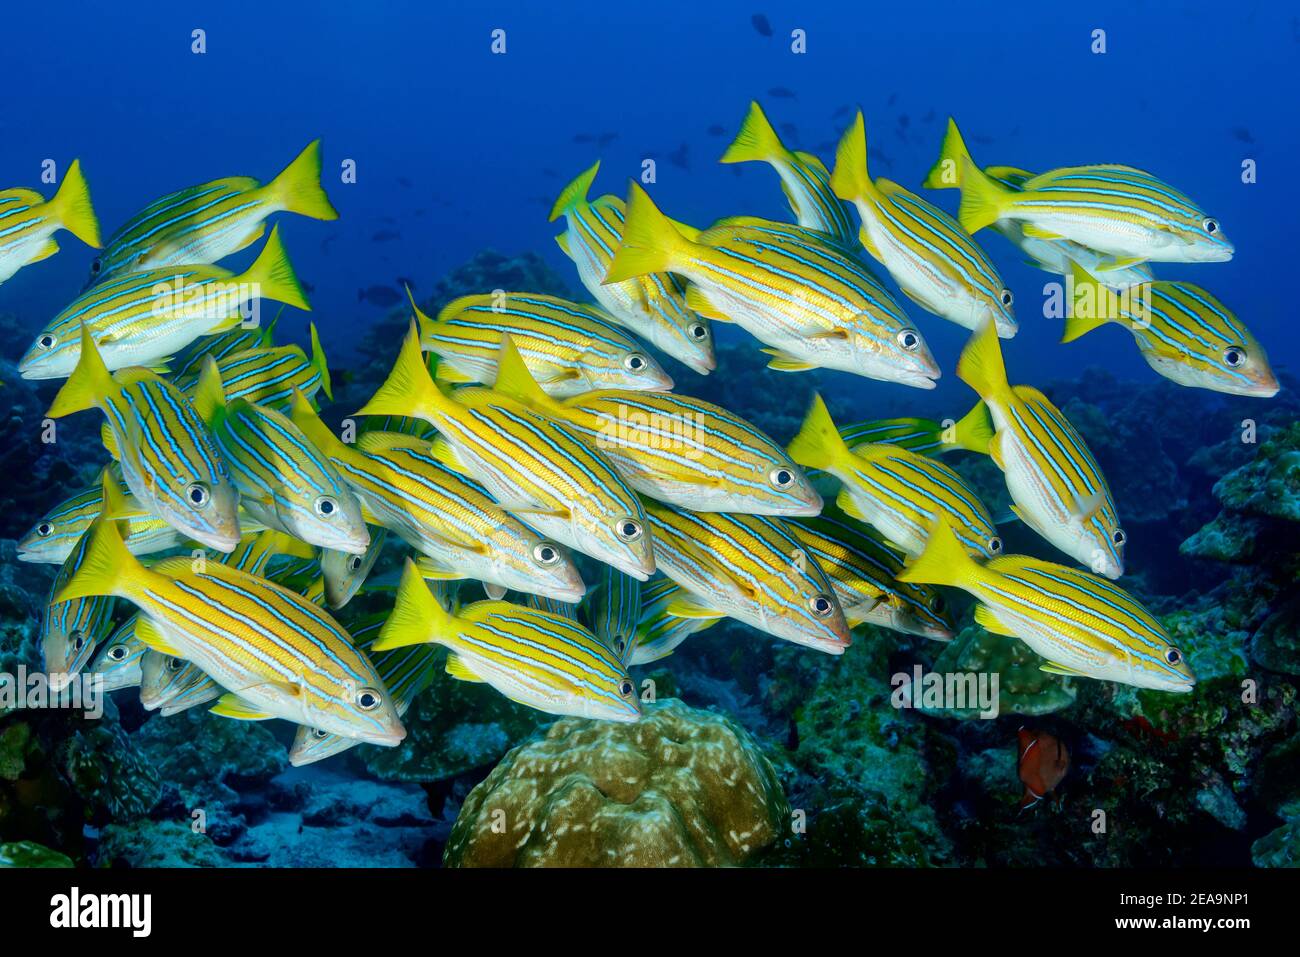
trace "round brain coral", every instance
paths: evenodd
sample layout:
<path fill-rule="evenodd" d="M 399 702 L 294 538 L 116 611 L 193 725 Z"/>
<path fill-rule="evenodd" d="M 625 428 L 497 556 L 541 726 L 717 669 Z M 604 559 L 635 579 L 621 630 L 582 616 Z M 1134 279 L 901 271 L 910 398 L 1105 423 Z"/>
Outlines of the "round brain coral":
<path fill-rule="evenodd" d="M 481 784 L 469 794 L 453 828 L 443 859 L 446 866 L 479 867 L 538 866 L 577 867 L 729 866 L 743 863 L 751 854 L 775 840 L 789 819 L 789 809 L 775 772 L 751 736 L 730 719 L 671 700 L 646 706 L 644 717 L 634 724 L 571 718 L 556 722 L 545 735 L 511 751 Z"/>

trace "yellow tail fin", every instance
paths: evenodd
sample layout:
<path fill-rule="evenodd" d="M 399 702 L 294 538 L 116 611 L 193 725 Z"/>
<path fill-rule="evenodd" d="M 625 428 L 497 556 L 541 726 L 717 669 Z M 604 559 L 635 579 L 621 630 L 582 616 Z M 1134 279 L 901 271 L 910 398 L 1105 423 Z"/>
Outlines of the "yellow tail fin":
<path fill-rule="evenodd" d="M 320 139 L 308 144 L 301 152 L 266 188 L 267 192 L 275 196 L 287 211 L 322 220 L 335 220 L 340 215 L 330 202 L 321 184 Z"/>
<path fill-rule="evenodd" d="M 622 238 L 602 284 L 609 284 L 649 274 L 669 271 L 688 254 L 693 244 L 674 228 L 671 220 L 660 211 L 642 187 L 634 182 L 631 186 Z"/>
<path fill-rule="evenodd" d="M 454 619 L 439 603 L 430 591 L 414 562 L 407 558 L 396 596 L 395 606 L 382 628 L 379 636 L 371 650 L 380 651 L 429 642 L 448 644 L 446 637 L 454 628 Z"/>
<path fill-rule="evenodd" d="M 906 582 L 964 587 L 974 581 L 982 568 L 960 543 L 951 527 L 941 519 L 932 530 L 922 553 L 895 576 L 900 581 Z"/>
<path fill-rule="evenodd" d="M 100 249 L 101 243 L 98 221 L 92 205 L 87 183 L 81 170 L 79 160 L 74 160 L 68 168 L 57 191 L 48 204 L 51 216 L 65 228 L 91 247 Z"/>
<path fill-rule="evenodd" d="M 580 174 L 564 188 L 554 204 L 549 216 L 549 221 L 554 221 L 578 205 L 586 204 L 589 190 L 600 167 L 600 160 Z"/>
<path fill-rule="evenodd" d="M 153 588 L 157 580 L 166 581 L 165 577 L 147 569 L 127 549 L 116 521 L 100 517 L 95 520 L 86 534 L 90 536 L 80 564 L 69 580 L 53 597 L 54 602 L 59 603 L 75 599 L 104 595 L 121 597 L 131 600 L 145 590 Z M 106 484 L 113 479 L 105 477 Z"/>
<path fill-rule="evenodd" d="M 757 102 L 751 102 L 748 112 L 735 139 L 728 147 L 720 159 L 721 163 L 736 163 L 754 161 L 771 162 L 785 157 L 789 153 Z"/>
<path fill-rule="evenodd" d="M 958 215 L 959 223 L 966 232 L 971 234 L 999 220 L 1009 200 L 1016 195 L 999 184 L 977 167 L 968 156 L 961 160 L 959 179 L 962 192 Z"/>
<path fill-rule="evenodd" d="M 954 443 L 960 448 L 982 454 L 988 454 L 989 444 L 994 436 L 995 430 L 991 415 L 984 402 L 980 401 L 954 425 Z"/>
<path fill-rule="evenodd" d="M 223 383 L 215 360 L 210 354 L 204 357 L 194 391 L 192 402 L 195 411 L 204 422 L 212 427 L 226 412 L 226 402 Z"/>
<path fill-rule="evenodd" d="M 787 447 L 788 453 L 794 461 L 809 468 L 832 470 L 839 464 L 851 459 L 852 454 L 836 427 L 824 401 L 819 394 L 814 394 L 811 406 L 799 431 Z"/>
<path fill-rule="evenodd" d="M 80 355 L 73 372 L 57 393 L 46 414 L 49 418 L 57 418 L 98 406 L 120 389 L 102 359 L 88 327 L 83 323 L 81 329 Z"/>
<path fill-rule="evenodd" d="M 294 389 L 290 407 L 290 418 L 311 444 L 328 458 L 355 461 L 362 457 L 358 449 L 341 441 L 319 416 L 299 390 Z"/>
<path fill-rule="evenodd" d="M 972 388 L 985 402 L 1005 396 L 1010 391 L 997 332 L 992 320 L 986 320 L 972 335 L 962 352 L 957 367 L 957 376 Z"/>
<path fill-rule="evenodd" d="M 1073 285 L 1073 293 L 1068 304 L 1064 330 L 1061 342 L 1071 342 L 1113 320 L 1119 316 L 1118 296 L 1088 273 L 1076 262 L 1071 262 L 1071 277 Z"/>
<path fill-rule="evenodd" d="M 555 412 L 563 409 L 562 404 L 548 396 L 540 386 L 527 367 L 511 336 L 507 334 L 502 337 L 499 356 L 497 375 L 493 388 L 497 391 L 535 410 L 543 412 Z"/>
<path fill-rule="evenodd" d="M 408 286 L 404 287 L 419 331 L 422 337 L 430 333 L 436 322 L 421 310 L 416 302 L 412 289 Z M 491 294 L 481 294 L 477 296 L 467 296 L 458 298 L 438 312 L 437 324 L 443 323 L 445 317 L 454 315 L 453 307 L 458 307 L 455 311 L 465 307 L 472 300 L 477 299 L 484 300 L 489 299 Z"/>
<path fill-rule="evenodd" d="M 930 170 L 922 185 L 927 188 L 935 189 L 956 188 L 962 185 L 963 163 L 974 164 L 963 138 L 954 120 L 950 116 L 938 158 Z"/>
<path fill-rule="evenodd" d="M 869 175 L 867 160 L 867 145 L 863 115 L 859 109 L 854 120 L 843 135 L 837 148 L 835 166 L 830 179 L 831 188 L 839 198 L 850 201 L 875 199 L 879 195 Z"/>
<path fill-rule="evenodd" d="M 311 348 L 311 358 L 310 363 L 317 371 L 320 377 L 320 387 L 329 401 L 333 400 L 331 381 L 327 362 L 316 326 L 313 322 L 309 324 Z"/>
<path fill-rule="evenodd" d="M 238 277 L 239 282 L 256 285 L 258 297 L 287 304 L 309 312 L 311 308 L 289 260 L 277 226 L 273 230 L 261 252 L 245 273 Z"/>
<path fill-rule="evenodd" d="M 442 394 L 430 375 L 421 351 L 418 329 L 413 319 L 395 363 L 385 382 L 356 415 L 389 415 L 419 418 L 437 425 L 437 421 L 432 416 L 453 401 Z"/>

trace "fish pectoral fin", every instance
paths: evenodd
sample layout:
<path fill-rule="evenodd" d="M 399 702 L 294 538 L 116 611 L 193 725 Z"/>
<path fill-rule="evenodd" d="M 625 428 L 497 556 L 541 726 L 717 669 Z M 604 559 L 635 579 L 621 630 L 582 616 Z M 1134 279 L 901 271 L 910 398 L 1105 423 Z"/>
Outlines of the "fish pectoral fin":
<path fill-rule="evenodd" d="M 156 624 L 142 613 L 137 620 L 135 628 L 135 637 L 148 648 L 170 656 L 186 659 L 187 653 L 177 648 L 166 639 Z"/>
<path fill-rule="evenodd" d="M 1045 240 L 1057 240 L 1065 238 L 1058 234 L 1050 232 L 1030 223 L 1022 223 L 1022 232 L 1027 237 Z"/>
<path fill-rule="evenodd" d="M 1124 269 L 1147 261 L 1142 257 L 1126 257 L 1124 258 L 1118 258 L 1112 261 L 1098 263 L 1093 267 L 1098 271 L 1103 272 Z"/>
<path fill-rule="evenodd" d="M 465 465 L 454 448 L 447 441 L 444 436 L 439 435 L 430 443 L 429 452 L 437 461 L 458 473 L 465 474 L 466 470 Z"/>
<path fill-rule="evenodd" d="M 258 241 L 265 234 L 266 228 L 265 223 L 260 223 L 244 237 L 240 241 L 236 247 L 230 251 L 232 254 L 249 247 Z"/>
<path fill-rule="evenodd" d="M 1004 433 L 1000 432 L 995 432 L 994 436 L 989 440 L 988 447 L 988 453 L 999 469 L 1005 472 L 1005 463 L 1001 448 L 1001 440 Z"/>
<path fill-rule="evenodd" d="M 572 257 L 567 232 L 554 237 L 557 244 L 566 255 Z"/>
<path fill-rule="evenodd" d="M 974 611 L 975 622 L 991 633 L 1013 637 L 1017 637 L 1012 629 L 1005 625 L 987 605 L 977 604 Z"/>
<path fill-rule="evenodd" d="M 216 704 L 210 709 L 210 713 L 237 720 L 252 721 L 270 720 L 276 716 L 256 707 L 233 693 L 228 692 L 219 698 Z"/>
<path fill-rule="evenodd" d="M 537 380 L 540 385 L 557 385 L 570 382 L 581 379 L 581 376 L 578 371 L 571 369 L 566 369 L 552 376 L 542 379 Z"/>
<path fill-rule="evenodd" d="M 59 247 L 53 238 L 49 238 L 37 251 L 29 262 L 29 264 L 41 261 L 59 253 Z"/>
<path fill-rule="evenodd" d="M 792 372 L 808 371 L 818 367 L 813 364 L 778 350 L 765 348 L 760 351 L 775 357 L 768 363 L 767 368 L 777 371 Z"/>
<path fill-rule="evenodd" d="M 449 581 L 456 580 L 463 580 L 465 577 L 464 573 L 444 566 L 425 556 L 420 556 L 415 559 L 415 566 L 421 577 L 427 580 Z"/>
<path fill-rule="evenodd" d="M 687 307 L 701 316 L 715 321 L 726 322 L 733 322 L 730 318 L 724 315 L 718 310 L 698 287 L 690 284 L 685 291 L 685 300 Z"/>
<path fill-rule="evenodd" d="M 498 502 L 502 508 L 516 515 L 549 517 L 568 521 L 572 515 L 570 508 L 558 506 L 549 506 L 539 505 L 532 503 Z"/>
<path fill-rule="evenodd" d="M 1054 662 L 1049 661 L 1040 666 L 1040 670 L 1047 673 L 1064 676 L 1077 677 L 1088 677 L 1081 672 L 1064 665 Z"/>
<path fill-rule="evenodd" d="M 859 521 L 870 523 L 870 519 L 859 505 L 856 499 L 845 486 L 841 489 L 835 500 L 836 506 L 846 515 Z"/>
<path fill-rule="evenodd" d="M 692 619 L 716 619 L 725 617 L 724 613 L 706 606 L 693 596 L 682 596 L 669 603 L 665 610 L 667 614 L 673 617 Z"/>
<path fill-rule="evenodd" d="M 497 583 L 483 582 L 483 589 L 488 598 L 494 600 L 500 600 L 504 599 L 507 593 L 507 588 Z"/>
<path fill-rule="evenodd" d="M 473 377 L 461 372 L 445 362 L 440 362 L 437 367 L 435 374 L 435 379 L 451 384 L 461 384 L 472 383 L 476 381 Z"/>
<path fill-rule="evenodd" d="M 900 286 L 900 291 L 911 301 L 928 312 L 935 312 L 932 306 L 925 300 L 905 287 Z"/>
<path fill-rule="evenodd" d="M 858 235 L 859 242 L 874 259 L 883 264 L 884 260 L 878 248 L 873 242 L 867 229 L 861 228 Z"/>
<path fill-rule="evenodd" d="M 446 673 L 452 677 L 462 681 L 478 683 L 483 683 L 484 680 L 473 672 L 459 655 L 449 653 L 445 667 Z"/>
<path fill-rule="evenodd" d="M 1083 525 L 1089 522 L 1105 504 L 1107 496 L 1103 491 L 1099 491 L 1085 498 L 1076 498 L 1070 511 L 1071 516 Z"/>

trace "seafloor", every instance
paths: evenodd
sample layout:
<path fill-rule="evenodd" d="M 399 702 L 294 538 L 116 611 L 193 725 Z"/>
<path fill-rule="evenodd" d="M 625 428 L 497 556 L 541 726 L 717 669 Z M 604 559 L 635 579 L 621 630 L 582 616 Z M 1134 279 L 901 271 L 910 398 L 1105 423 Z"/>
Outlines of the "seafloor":
<path fill-rule="evenodd" d="M 677 864 L 964 866 L 1295 865 L 1300 862 L 1300 736 L 1296 736 L 1300 638 L 1300 412 L 1293 379 L 1268 403 L 1184 389 L 1154 377 L 1132 384 L 1092 370 L 1073 380 L 1040 383 L 1083 433 L 1113 483 L 1131 539 L 1125 585 L 1155 610 L 1193 663 L 1199 681 L 1191 695 L 1166 694 L 1045 674 L 1022 643 L 983 632 L 964 611 L 962 631 L 950 646 L 868 628 L 841 659 L 823 656 L 727 623 L 708 631 L 635 676 L 653 680 L 657 702 L 637 726 L 552 718 L 440 673 L 407 714 L 408 740 L 397 750 L 362 746 L 314 767 L 289 769 L 287 724 L 234 722 L 195 710 L 166 719 L 143 711 L 130 690 L 118 692 L 100 721 L 66 710 L 23 710 L 0 716 L 0 864 L 354 866 Z M 33 428 L 47 400 L 3 361 L 0 371 L 0 673 L 41 667 L 35 635 L 55 567 L 16 562 L 14 540 L 52 503 L 93 478 L 103 450 L 44 446 Z M 721 376 L 682 376 L 693 393 L 735 409 L 779 439 L 793 434 L 811 393 L 812 378 L 769 373 L 755 347 L 722 345 Z M 889 676 L 917 664 L 943 671 L 997 671 L 1001 677 L 1001 718 L 899 710 L 890 705 Z M 572 294 L 538 259 L 484 253 L 433 286 L 428 306 L 493 287 Z M 1054 734 L 1070 748 L 1073 766 L 1053 799 L 1020 813 L 1016 731 L 1023 723 Z M 354 410 L 385 372 L 406 321 L 400 310 L 373 325 L 352 374 L 336 375 L 337 414 Z M 960 465 L 998 515 L 1006 508 L 1005 489 L 992 464 L 968 456 Z M 0 316 L 0 357 L 20 355 L 30 330 Z M 1008 550 L 1030 545 L 1027 532 L 1007 525 Z M 1240 440 L 1246 419 L 1257 426 L 1257 442 Z"/>

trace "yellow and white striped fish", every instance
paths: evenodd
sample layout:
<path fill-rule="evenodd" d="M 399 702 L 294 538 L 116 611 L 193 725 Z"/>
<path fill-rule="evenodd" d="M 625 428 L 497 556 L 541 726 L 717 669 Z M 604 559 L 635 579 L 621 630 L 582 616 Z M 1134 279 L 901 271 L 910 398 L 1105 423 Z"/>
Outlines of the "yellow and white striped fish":
<path fill-rule="evenodd" d="M 1153 615 L 1124 590 L 1091 573 L 1024 556 L 1007 554 L 982 565 L 967 554 L 946 524 L 936 527 L 925 552 L 899 575 L 902 580 L 958 587 L 977 598 L 976 621 L 990 632 L 1017 637 L 1048 662 L 1043 671 L 1118 682 L 1142 688 L 1188 693 L 1196 681 L 1188 661 Z"/>
<path fill-rule="evenodd" d="M 600 571 L 600 578 L 583 600 L 582 612 L 593 633 L 624 662 L 629 662 L 635 639 L 635 634 L 641 611 L 643 583 L 604 564 Z"/>
<path fill-rule="evenodd" d="M 438 648 L 433 644 L 421 644 L 385 652 L 374 652 L 373 647 L 388 616 L 383 613 L 371 615 L 349 629 L 356 647 L 367 654 L 393 697 L 399 717 L 404 717 L 411 703 L 431 682 L 437 670 Z M 360 742 L 315 728 L 300 725 L 289 753 L 289 763 L 296 767 L 311 764 L 355 747 Z"/>
<path fill-rule="evenodd" d="M 146 646 L 134 635 L 139 613 L 137 612 L 121 623 L 106 640 L 88 670 L 102 682 L 103 691 L 108 692 L 140 686 L 142 678 L 141 662 Z"/>
<path fill-rule="evenodd" d="M 1146 264 L 1121 262 L 1113 256 L 1095 251 L 1064 238 L 1044 238 L 1026 233 L 1022 221 L 1000 218 L 990 225 L 1021 250 L 1031 265 L 1055 274 L 1068 276 L 1076 262 L 1089 273 L 1099 277 L 1109 286 L 1117 288 L 1151 280 L 1153 274 Z M 954 121 L 950 117 L 939 157 L 922 184 L 929 189 L 960 188 L 965 161 L 975 164 Z M 1012 191 L 1019 191 L 1036 174 L 1014 167 L 983 167 L 983 172 L 998 184 Z"/>
<path fill-rule="evenodd" d="M 891 295 L 863 265 L 828 242 L 793 234 L 791 227 L 748 220 L 715 226 L 690 239 L 656 207 L 641 186 L 632 184 L 623 238 L 605 281 L 616 282 L 653 272 L 671 271 L 690 280 L 687 301 L 696 311 L 717 320 L 734 322 L 767 345 L 774 359 L 769 367 L 782 371 L 802 371 L 822 366 L 921 388 L 933 388 L 940 371 L 925 341 Z"/>
<path fill-rule="evenodd" d="M 1012 189 L 1000 184 L 965 157 L 961 160 L 959 221 L 971 234 L 1000 220 L 1017 221 L 1027 236 L 1044 239 L 1066 239 L 1115 258 L 1121 266 L 1148 260 L 1171 262 L 1220 262 L 1232 259 L 1234 249 L 1218 222 L 1188 197 L 1146 171 L 1126 166 L 1106 165 L 1063 167 L 1033 176 Z"/>
<path fill-rule="evenodd" d="M 38 640 L 50 688 L 57 693 L 67 686 L 89 663 L 100 643 L 107 639 L 113 630 L 114 598 L 106 596 L 84 596 L 62 601 L 58 597 L 60 591 L 77 573 L 84 563 L 89 539 L 85 535 L 77 543 L 55 577 L 41 622 Z"/>
<path fill-rule="evenodd" d="M 790 527 L 808 554 L 812 556 L 830 579 L 850 627 L 868 624 L 948 642 L 955 635 L 956 627 L 943 596 L 934 587 L 898 581 L 897 576 L 904 566 L 904 556 L 890 547 L 878 532 L 833 512 L 822 516 L 792 520 Z"/>
<path fill-rule="evenodd" d="M 255 521 L 319 547 L 363 556 L 369 545 L 369 535 L 358 501 L 340 473 L 289 418 L 276 410 L 238 399 L 227 404 L 222 389 L 222 382 L 213 359 L 207 357 L 195 391 L 194 408 L 206 423 L 239 491 L 242 507 Z"/>
<path fill-rule="evenodd" d="M 965 547 L 980 557 L 999 555 L 1003 545 L 986 507 L 976 494 L 958 474 L 936 460 L 897 446 L 866 444 L 850 449 L 838 432 L 822 398 L 815 394 L 812 405 L 800 430 L 787 449 L 796 462 L 831 473 L 844 484 L 836 503 L 845 514 L 874 526 L 891 543 L 912 558 L 921 553 L 934 522 L 941 516 L 952 523 Z"/>
<path fill-rule="evenodd" d="M 294 401 L 293 418 L 303 431 L 334 463 L 363 502 L 369 518 L 394 532 L 429 561 L 420 563 L 425 576 L 442 580 L 472 578 L 488 584 L 498 598 L 507 589 L 578 601 L 586 589 L 572 558 L 560 545 L 543 537 L 496 503 L 479 484 L 443 464 L 431 452 L 429 442 L 400 433 L 365 432 L 354 446 L 342 443 L 301 399 Z"/>
<path fill-rule="evenodd" d="M 364 555 L 358 555 L 334 549 L 323 549 L 318 559 L 322 574 L 325 600 L 328 607 L 335 610 L 345 607 L 362 588 L 370 572 L 380 556 L 387 538 L 388 530 L 382 526 L 370 530 L 370 543 Z"/>
<path fill-rule="evenodd" d="M 273 324 L 264 328 L 238 328 L 197 339 L 192 344 L 181 351 L 167 367 L 173 381 L 183 387 L 196 381 L 205 356 L 211 354 L 219 366 L 227 357 L 252 349 L 272 346 Z"/>
<path fill-rule="evenodd" d="M 850 642 L 850 630 L 831 583 L 814 558 L 810 559 L 792 529 L 778 518 L 730 513 L 694 513 L 646 500 L 646 511 L 654 531 L 658 569 L 689 592 L 667 608 L 669 614 L 694 619 L 734 618 L 771 635 L 830 654 L 842 654 Z"/>
<path fill-rule="evenodd" d="M 561 425 L 539 416 L 500 392 L 482 388 L 464 388 L 452 396 L 443 394 L 431 379 L 422 358 L 414 322 L 388 379 L 358 414 L 415 416 L 434 424 L 441 432 L 434 452 L 476 479 L 502 506 L 545 535 L 643 580 L 654 572 L 653 553 L 640 500 L 605 457 Z M 514 361 L 528 375 L 508 335 L 503 341 L 502 363 Z"/>
<path fill-rule="evenodd" d="M 1133 336 L 1144 359 L 1160 375 L 1180 385 L 1238 395 L 1272 397 L 1280 388 L 1263 347 L 1228 308 L 1203 288 L 1186 282 L 1157 281 L 1129 287 L 1120 295 L 1075 265 L 1072 277 L 1074 293 L 1061 342 L 1069 342 L 1109 322 L 1125 327 Z"/>
<path fill-rule="evenodd" d="M 310 308 L 280 240 L 277 227 L 252 265 L 239 275 L 216 266 L 197 265 L 133 273 L 98 285 L 82 294 L 45 325 L 18 365 L 21 375 L 31 380 L 69 376 L 80 357 L 80 329 L 89 328 L 106 364 L 112 370 L 133 366 L 154 367 L 202 336 L 230 330 L 251 317 L 257 299 L 274 300 L 306 310 Z"/>
<path fill-rule="evenodd" d="M 882 178 L 872 181 L 867 166 L 867 144 L 861 111 L 840 141 L 831 183 L 837 195 L 856 204 L 862 223 L 860 240 L 871 255 L 884 265 L 906 295 L 928 311 L 972 330 L 987 318 L 995 322 L 1000 336 L 1010 338 L 1017 332 L 1012 293 L 989 258 L 965 230 L 950 215 L 892 181 Z"/>
<path fill-rule="evenodd" d="M 976 331 L 962 353 L 956 374 L 975 390 L 989 410 L 996 430 L 987 450 L 1005 476 L 1015 514 L 1049 542 L 1095 572 L 1113 579 L 1122 576 L 1126 533 L 1121 528 L 1109 487 L 1086 443 L 1063 414 L 1036 388 L 1009 385 L 998 339 L 989 326 Z"/>
<path fill-rule="evenodd" d="M 819 232 L 849 252 L 858 246 L 857 230 L 851 217 L 851 207 L 836 196 L 830 185 L 830 174 L 820 159 L 810 153 L 788 150 L 756 101 L 752 102 L 737 136 L 721 157 L 721 163 L 766 162 L 779 174 L 782 189 L 799 225 Z"/>
<path fill-rule="evenodd" d="M 18 560 L 36 563 L 62 564 L 92 523 L 101 513 L 103 503 L 102 482 L 97 482 L 70 497 L 45 514 L 17 543 Z M 171 525 L 159 517 L 147 514 L 122 520 L 127 548 L 135 555 L 145 555 L 167 550 L 183 543 L 182 535 Z"/>
<path fill-rule="evenodd" d="M 227 466 L 205 424 L 183 392 L 150 371 L 134 367 L 111 375 L 104 365 L 87 328 L 83 327 L 79 365 L 57 394 L 46 415 L 54 419 L 93 407 L 101 410 L 107 419 L 105 433 L 111 452 L 120 463 L 124 482 L 145 510 L 166 521 L 184 535 L 225 553 L 234 549 L 240 540 L 238 516 L 239 494 Z M 136 518 L 126 509 L 114 512 L 109 499 L 103 503 L 111 518 Z M 114 498 L 120 498 L 115 481 L 104 486 Z"/>
<path fill-rule="evenodd" d="M 68 168 L 54 196 L 47 202 L 39 192 L 24 188 L 0 189 L 0 284 L 9 279 L 23 266 L 46 259 L 58 252 L 60 248 L 51 235 L 61 229 L 67 230 L 91 247 L 100 247 L 99 227 L 91 202 L 88 188 L 78 160 L 74 159 Z"/>
<path fill-rule="evenodd" d="M 441 309 L 435 322 L 411 302 L 421 333 L 421 347 L 436 354 L 440 360 L 435 371 L 437 379 L 449 382 L 491 383 L 496 380 L 501 338 L 509 334 L 535 379 L 548 394 L 563 398 L 597 389 L 616 388 L 637 391 L 668 391 L 674 382 L 649 352 L 598 309 L 548 295 L 506 292 L 460 297 Z"/>
<path fill-rule="evenodd" d="M 295 390 L 311 401 L 319 390 L 332 400 L 331 382 L 327 363 L 315 325 L 310 324 L 311 352 L 310 359 L 300 346 L 293 344 L 277 346 L 263 345 L 214 356 L 226 400 L 232 402 L 238 399 L 281 411 L 287 408 Z M 192 373 L 185 375 L 175 374 L 172 379 L 184 390 L 189 392 L 196 384 L 202 361 L 192 365 Z"/>
<path fill-rule="evenodd" d="M 137 623 L 136 634 L 149 648 L 192 662 L 227 691 L 213 712 L 248 720 L 278 717 L 374 743 L 395 746 L 406 735 L 390 697 L 369 661 L 353 648 L 347 632 L 315 604 L 283 588 L 216 562 L 196 563 L 188 556 L 166 559 L 147 569 L 127 552 L 115 524 L 101 520 L 92 528 L 83 565 L 56 597 L 60 600 L 110 594 L 137 605 L 145 616 Z"/>
<path fill-rule="evenodd" d="M 588 202 L 587 195 L 600 165 L 599 161 L 566 186 L 551 211 L 551 222 L 564 215 L 568 230 L 556 238 L 559 246 L 576 265 L 582 284 L 609 314 L 643 339 L 702 375 L 716 368 L 712 331 L 708 320 L 696 314 L 686 305 L 686 285 L 680 277 L 664 272 L 635 277 L 622 282 L 605 284 L 606 273 L 622 238 L 626 213 L 623 200 L 610 194 Z"/>
<path fill-rule="evenodd" d="M 220 698 L 227 692 L 198 666 L 179 657 L 146 648 L 141 660 L 140 702 L 146 710 L 158 710 L 162 716 L 169 717 Z"/>
<path fill-rule="evenodd" d="M 547 713 L 617 721 L 637 721 L 640 716 L 639 698 L 623 662 L 592 633 L 569 618 L 501 601 L 480 601 L 452 613 L 443 608 L 432 595 L 414 564 L 408 560 L 400 583 L 395 606 L 373 648 L 380 652 L 426 642 L 441 644 L 449 650 L 447 672 L 462 680 L 485 682 L 512 700 Z"/>
<path fill-rule="evenodd" d="M 939 455 L 958 450 L 975 451 L 986 455 L 988 441 L 992 436 L 992 424 L 986 408 L 978 402 L 975 407 L 960 419 L 937 420 L 909 417 L 867 421 L 841 426 L 839 432 L 851 449 L 866 444 L 888 444 L 926 455 Z"/>
<path fill-rule="evenodd" d="M 561 423 L 592 446 L 599 449 L 634 489 L 661 501 L 698 511 L 726 511 L 783 515 L 815 515 L 821 510 L 821 497 L 781 447 L 749 422 L 718 406 L 692 397 L 668 393 L 634 393 L 612 390 L 594 392 L 561 402 L 544 394 L 521 367 L 503 364 L 495 388 L 540 414 Z"/>
<path fill-rule="evenodd" d="M 136 214 L 113 235 L 102 254 L 91 263 L 90 283 L 100 282 L 119 275 L 193 264 L 211 264 L 253 244 L 265 233 L 265 218 L 283 210 L 322 220 L 335 220 L 338 216 L 321 186 L 320 140 L 311 142 L 279 175 L 265 185 L 250 177 L 230 177 L 193 186 L 161 197 Z"/>
<path fill-rule="evenodd" d="M 642 606 L 636 629 L 636 637 L 629 664 L 634 665 L 648 664 L 668 656 L 690 636 L 714 626 L 721 619 L 711 618 L 680 617 L 670 613 L 670 608 L 688 599 L 690 594 L 671 579 L 662 576 L 645 584 L 642 593 Z"/>

